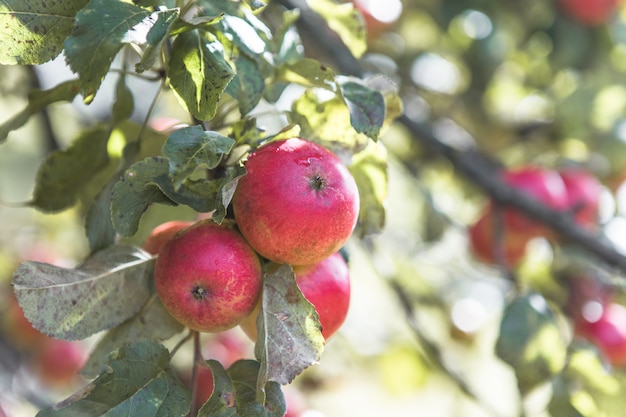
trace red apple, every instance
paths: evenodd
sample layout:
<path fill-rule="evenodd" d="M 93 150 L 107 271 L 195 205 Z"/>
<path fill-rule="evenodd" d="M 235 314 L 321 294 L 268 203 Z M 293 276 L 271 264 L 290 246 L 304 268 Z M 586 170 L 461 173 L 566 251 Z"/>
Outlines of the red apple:
<path fill-rule="evenodd" d="M 582 24 L 590 26 L 596 26 L 606 23 L 615 12 L 617 7 L 620 2 L 619 0 L 559 0 L 562 10 L 572 18 Z"/>
<path fill-rule="evenodd" d="M 527 194 L 530 197 L 555 210 L 563 211 L 567 210 L 569 202 L 566 188 L 562 178 L 556 171 L 546 169 L 534 166 L 526 166 L 513 170 L 505 171 L 503 175 L 503 181 L 512 187 Z M 505 214 L 507 225 L 516 230 L 525 231 L 532 229 L 541 235 L 550 235 L 551 233 L 548 228 L 515 209 L 506 209 Z"/>
<path fill-rule="evenodd" d="M 176 233 L 185 228 L 190 226 L 194 223 L 190 221 L 182 221 L 176 220 L 166 222 L 154 228 L 144 242 L 143 247 L 147 252 L 153 255 L 157 255 L 168 240 L 173 237 Z"/>
<path fill-rule="evenodd" d="M 43 382 L 50 385 L 61 387 L 70 386 L 78 381 L 79 373 L 80 370 L 87 360 L 87 351 L 84 345 L 80 342 L 53 339 L 49 338 L 47 342 L 43 343 L 32 358 L 32 366 L 34 371 Z"/>
<path fill-rule="evenodd" d="M 359 211 L 359 195 L 355 180 L 337 156 L 321 145 L 298 138 L 271 142 L 259 148 L 250 155 L 245 165 L 247 172 L 239 181 L 233 199 L 234 216 L 239 229 L 247 241 L 260 255 L 274 262 L 295 265 L 308 265 L 317 263 L 339 250 L 349 238 L 356 224 Z"/>
<path fill-rule="evenodd" d="M 237 231 L 224 225 L 218 225 L 211 220 L 206 220 L 197 223 L 179 232 L 163 246 L 155 265 L 155 288 L 164 306 L 175 319 L 191 329 L 203 332 L 218 332 L 234 327 L 251 312 L 257 301 L 261 286 L 262 274 L 261 264 L 256 254 Z"/>
<path fill-rule="evenodd" d="M 604 354 L 611 364 L 615 366 L 626 366 L 626 307 L 616 303 L 608 303 L 602 307 L 603 309 L 599 315 L 588 320 L 584 320 L 576 322 L 576 328 L 577 334 L 585 336 L 598 347 L 600 351 Z"/>
<path fill-rule="evenodd" d="M 494 264 L 502 262 L 508 267 L 514 267 L 521 261 L 525 254 L 527 242 L 537 235 L 514 229 L 507 224 L 505 217 L 503 217 L 503 238 L 504 246 L 501 250 L 503 259 L 497 259 L 496 252 L 496 236 L 494 233 L 495 220 L 492 206 L 488 206 L 485 211 L 474 224 L 470 226 L 468 231 L 470 247 L 475 256 L 483 262 Z"/>
<path fill-rule="evenodd" d="M 400 0 L 390 0 L 383 2 L 380 0 L 353 0 L 354 7 L 360 11 L 363 17 L 369 39 L 375 39 L 393 26 L 400 16 L 402 11 L 402 4 Z"/>
<path fill-rule="evenodd" d="M 568 198 L 568 207 L 574 214 L 574 220 L 581 226 L 594 230 L 597 226 L 598 211 L 600 198 L 602 191 L 601 183 L 592 175 L 585 170 L 573 168 L 560 170 L 559 173 L 565 185 Z"/>
<path fill-rule="evenodd" d="M 35 350 L 41 347 L 43 343 L 48 340 L 48 336 L 35 329 L 25 316 L 15 297 L 12 295 L 8 301 L 6 310 L 3 311 L 2 318 L 2 330 L 6 335 L 9 342 L 13 344 L 16 348 L 27 350 Z"/>
<path fill-rule="evenodd" d="M 314 306 L 319 316 L 323 337 L 327 340 L 336 333 L 345 320 L 348 312 L 350 301 L 350 282 L 348 265 L 340 253 L 336 253 L 314 265 L 294 267 L 294 272 L 297 284 L 305 298 Z M 252 314 L 242 322 L 241 326 L 244 331 L 252 340 L 256 342 L 257 335 L 256 322 L 260 307 L 260 303 Z"/>

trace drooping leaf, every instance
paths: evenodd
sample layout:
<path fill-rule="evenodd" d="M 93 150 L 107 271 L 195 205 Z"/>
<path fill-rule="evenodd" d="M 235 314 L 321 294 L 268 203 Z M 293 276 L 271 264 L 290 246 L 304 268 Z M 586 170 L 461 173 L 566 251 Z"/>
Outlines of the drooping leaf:
<path fill-rule="evenodd" d="M 53 337 L 71 340 L 83 339 L 95 333 L 115 326 L 137 313 L 150 295 L 150 283 L 153 261 L 147 253 L 135 248 L 116 245 L 95 254 L 75 269 L 67 269 L 43 263 L 29 261 L 21 263 L 13 275 L 13 284 L 15 295 L 27 318 L 37 330 Z"/>
<path fill-rule="evenodd" d="M 39 112 L 50 104 L 61 101 L 70 101 L 74 99 L 79 92 L 79 80 L 71 80 L 60 84 L 48 90 L 31 90 L 28 97 L 28 105 L 22 110 L 0 125 L 0 143 L 4 142 L 10 132 L 23 126 L 31 116 Z"/>
<path fill-rule="evenodd" d="M 259 362 L 252 360 L 240 360 L 231 365 L 227 372 L 231 379 L 236 395 L 235 399 L 237 406 L 237 411 L 239 416 L 271 417 L 282 417 L 285 415 L 286 407 L 285 399 L 279 384 L 273 381 L 267 382 L 261 381 L 260 366 Z M 265 395 L 263 400 L 259 401 L 256 388 L 261 384 L 263 388 Z"/>
<path fill-rule="evenodd" d="M 76 24 L 72 33 L 65 41 L 64 46 L 67 61 L 71 69 L 76 73 L 80 75 L 81 89 L 85 102 L 89 103 L 94 97 L 114 58 L 126 41 L 125 37 L 135 26 L 151 15 L 150 11 L 119 0 L 91 0 L 88 5 L 76 15 Z M 97 48 L 94 52 L 94 44 Z"/>
<path fill-rule="evenodd" d="M 205 364 L 211 368 L 213 379 L 213 393 L 206 403 L 199 409 L 198 417 L 239 417 L 237 410 L 235 398 L 235 391 L 229 376 L 221 363 L 215 360 L 208 360 Z"/>
<path fill-rule="evenodd" d="M 368 138 L 363 134 L 357 133 L 350 123 L 350 114 L 344 100 L 338 97 L 327 100 L 322 100 L 313 89 L 309 89 L 294 102 L 289 116 L 290 122 L 300 126 L 302 136 L 323 144 L 338 154 L 345 152 L 353 153 L 361 150 L 368 144 Z"/>
<path fill-rule="evenodd" d="M 384 97 L 380 92 L 369 87 L 359 79 L 348 77 L 338 77 L 338 81 L 342 95 L 348 107 L 350 114 L 350 122 L 352 126 L 357 132 L 362 133 L 376 141 L 385 120 L 385 102 Z"/>
<path fill-rule="evenodd" d="M 152 157 L 136 163 L 131 166 L 113 188 L 111 207 L 112 221 L 116 231 L 123 236 L 131 236 L 137 231 L 140 219 L 143 214 L 152 203 L 171 205 L 182 204 L 187 205 L 199 212 L 209 212 L 214 209 L 221 180 L 213 180 L 201 179 L 184 181 L 176 190 L 169 175 L 169 162 L 167 158 L 159 157 Z"/>
<path fill-rule="evenodd" d="M 157 296 L 153 294 L 138 313 L 121 324 L 110 330 L 100 339 L 95 347 L 91 352 L 90 356 L 81 373 L 89 378 L 97 376 L 102 370 L 110 353 L 123 346 L 146 340 L 152 340 L 161 341 L 166 340 L 183 330 L 183 326 L 172 317 L 165 309 Z"/>
<path fill-rule="evenodd" d="M 302 294 L 296 283 L 294 273 L 289 265 L 282 265 L 277 270 L 265 274 L 262 295 L 261 308 L 257 321 L 258 338 L 255 347 L 255 355 L 261 364 L 257 389 L 261 391 L 267 381 L 272 381 L 282 384 L 288 384 L 305 369 L 319 361 L 325 342 L 321 332 L 319 317 L 314 307 Z"/>
<path fill-rule="evenodd" d="M 385 147 L 380 143 L 369 142 L 371 143 L 362 151 L 358 153 L 353 157 L 352 162 L 348 167 L 356 181 L 359 192 L 360 202 L 360 206 L 358 226 L 360 235 L 364 236 L 381 232 L 385 223 L 385 202 L 387 197 L 388 187 L 387 162 L 387 152 Z"/>
<path fill-rule="evenodd" d="M 235 60 L 235 66 L 238 73 L 229 84 L 225 92 L 237 100 L 239 109 L 241 115 L 246 115 L 255 108 L 263 96 L 265 89 L 265 82 L 262 74 L 254 61 L 246 56 L 240 55 Z"/>
<path fill-rule="evenodd" d="M 330 28 L 337 33 L 345 45 L 356 58 L 360 58 L 364 54 L 367 49 L 367 39 L 365 27 L 362 17 L 351 2 L 342 3 L 338 3 L 332 0 L 306 0 L 310 7 L 324 18 Z"/>
<path fill-rule="evenodd" d="M 189 127 L 178 129 L 169 136 L 163 147 L 163 155 L 169 158 L 169 172 L 176 188 L 180 187 L 185 179 L 191 175 L 200 167 L 211 169 L 215 168 L 219 164 L 223 157 L 229 153 L 235 143 L 234 139 L 222 135 L 213 131 L 204 131 L 199 125 L 194 125 Z"/>
<path fill-rule="evenodd" d="M 170 356 L 168 350 L 160 344 L 149 341 L 145 341 L 123 347 L 110 355 L 103 373 L 81 391 L 63 402 L 38 413 L 38 417 L 126 416 L 159 417 L 182 417 L 187 414 L 191 400 L 189 391 L 182 385 L 170 367 Z"/>
<path fill-rule="evenodd" d="M 165 10 L 158 13 L 156 21 L 152 27 L 149 30 L 146 37 L 146 46 L 141 61 L 135 65 L 135 70 L 139 73 L 146 71 L 153 67 L 159 55 L 161 49 L 179 15 L 179 9 L 172 9 L 170 10 Z"/>
<path fill-rule="evenodd" d="M 130 118 L 134 109 L 134 98 L 132 92 L 126 82 L 126 76 L 120 76 L 116 85 L 115 96 L 115 102 L 113 102 L 111 124 L 114 126 L 119 123 Z"/>
<path fill-rule="evenodd" d="M 513 368 L 517 377 L 520 392 L 527 393 L 539 384 L 544 382 L 562 370 L 566 360 L 566 345 L 561 335 L 553 313 L 549 308 L 545 299 L 536 293 L 517 298 L 506 307 L 500 326 L 500 333 L 496 345 L 496 352 L 499 357 Z"/>
<path fill-rule="evenodd" d="M 112 188 L 116 182 L 110 181 L 96 197 L 90 206 L 85 217 L 85 229 L 86 235 L 89 245 L 90 253 L 94 253 L 114 244 L 116 234 L 111 219 L 111 210 L 110 212 Z"/>
<path fill-rule="evenodd" d="M 173 90 L 186 109 L 196 118 L 202 120 L 210 120 L 215 114 L 220 96 L 235 74 L 232 68 L 225 59 L 222 45 L 207 33 L 194 30 L 179 34 L 173 44 L 169 67 L 169 76 Z"/>
<path fill-rule="evenodd" d="M 311 58 L 306 58 L 290 64 L 283 65 L 278 71 L 277 78 L 286 82 L 299 84 L 308 87 L 319 87 L 333 92 L 336 90 L 335 83 L 335 75 L 332 69 Z"/>
<path fill-rule="evenodd" d="M 59 211 L 70 207 L 76 203 L 78 194 L 82 187 L 97 173 L 106 166 L 109 160 L 107 150 L 107 143 L 109 136 L 109 130 L 107 126 L 98 125 L 90 129 L 81 132 L 80 136 L 74 140 L 68 149 L 56 151 L 50 154 L 41 165 L 37 173 L 31 205 L 47 212 Z"/>
<path fill-rule="evenodd" d="M 77 12 L 87 4 L 89 0 L 70 0 L 51 2 L 43 0 L 1 0 L 0 5 L 0 46 L 0 64 L 7 65 L 25 65 L 40 64 L 55 58 L 62 50 L 64 41 L 70 34 L 74 25 L 74 18 Z"/>
<path fill-rule="evenodd" d="M 218 192 L 216 204 L 216 209 L 212 217 L 216 223 L 221 224 L 227 214 L 227 210 L 232 200 L 239 180 L 246 172 L 245 167 L 237 165 L 232 167 L 227 168 L 226 175 L 222 181 Z"/>

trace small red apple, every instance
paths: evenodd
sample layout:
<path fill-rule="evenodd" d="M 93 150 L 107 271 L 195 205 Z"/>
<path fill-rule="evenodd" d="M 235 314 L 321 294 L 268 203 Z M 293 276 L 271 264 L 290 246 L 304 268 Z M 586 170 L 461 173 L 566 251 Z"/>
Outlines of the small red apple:
<path fill-rule="evenodd" d="M 194 223 L 190 221 L 182 221 L 176 220 L 166 222 L 154 228 L 143 243 L 143 248 L 149 253 L 153 255 L 157 255 L 168 240 L 173 237 L 176 233 L 185 228 L 190 226 Z"/>
<path fill-rule="evenodd" d="M 319 316 L 323 337 L 327 340 L 334 335 L 344 322 L 348 312 L 350 301 L 350 287 L 349 268 L 341 253 L 336 253 L 314 265 L 293 267 L 296 282 L 305 298 L 314 306 Z M 252 340 L 256 342 L 257 335 L 256 322 L 260 307 L 260 303 L 250 316 L 243 321 L 241 326 L 244 331 Z"/>
<path fill-rule="evenodd" d="M 233 199 L 234 216 L 240 231 L 247 241 L 260 255 L 274 262 L 295 265 L 308 265 L 317 263 L 339 250 L 349 238 L 356 224 L 359 211 L 359 195 L 355 180 L 337 156 L 321 145 L 298 138 L 269 142 L 251 154 L 245 165 L 247 172 L 239 181 Z"/>
<path fill-rule="evenodd" d="M 572 18 L 582 24 L 590 26 L 597 26 L 606 23 L 615 12 L 620 1 L 621 0 L 558 0 L 563 11 Z"/>
<path fill-rule="evenodd" d="M 257 301 L 261 286 L 262 274 L 261 264 L 256 254 L 237 231 L 224 225 L 218 225 L 211 220 L 198 222 L 174 235 L 162 248 L 155 265 L 155 288 L 164 306 L 173 317 L 189 328 L 203 332 L 218 332 L 234 327 L 251 312 Z"/>
<path fill-rule="evenodd" d="M 585 320 L 575 321 L 576 333 L 585 337 L 595 344 L 606 357 L 613 366 L 626 366 L 626 307 L 611 301 L 603 306 L 597 306 L 603 310 L 593 317 L 589 317 Z"/>
<path fill-rule="evenodd" d="M 517 169 L 505 171 L 503 175 L 503 181 L 512 187 L 527 194 L 530 197 L 555 210 L 562 211 L 567 210 L 569 202 L 567 191 L 563 180 L 559 174 L 555 171 L 534 166 L 524 166 Z M 506 209 L 505 214 L 507 225 L 514 229 L 527 232 L 531 229 L 540 235 L 550 235 L 551 231 L 540 223 L 532 219 L 515 209 Z"/>
<path fill-rule="evenodd" d="M 42 344 L 48 340 L 48 336 L 34 328 L 25 316 L 15 297 L 12 295 L 8 301 L 6 310 L 3 311 L 2 318 L 2 329 L 8 339 L 9 343 L 13 344 L 16 348 L 30 351 L 38 349 Z"/>
<path fill-rule="evenodd" d="M 50 338 L 44 343 L 40 347 L 32 358 L 32 366 L 34 371 L 43 382 L 49 385 L 61 387 L 70 386 L 78 381 L 79 373 L 80 370 L 87 360 L 87 351 L 85 346 L 80 342 L 55 339 Z"/>
<path fill-rule="evenodd" d="M 585 170 L 573 168 L 569 168 L 558 171 L 565 185 L 568 198 L 568 207 L 574 214 L 574 220 L 581 226 L 594 230 L 597 226 L 598 213 L 600 198 L 602 191 L 601 183 L 592 175 Z"/>
<path fill-rule="evenodd" d="M 470 247 L 475 256 L 483 262 L 494 264 L 502 262 L 508 267 L 514 267 L 521 261 L 525 254 L 526 246 L 530 239 L 536 236 L 535 234 L 526 232 L 511 228 L 506 222 L 506 218 L 503 216 L 503 238 L 504 246 L 501 250 L 501 255 L 504 259 L 497 259 L 494 229 L 495 224 L 494 213 L 494 208 L 489 205 L 476 222 L 470 226 L 468 231 Z"/>
<path fill-rule="evenodd" d="M 386 31 L 391 28 L 401 15 L 402 9 L 402 4 L 400 0 L 389 0 L 385 2 L 378 0 L 353 0 L 354 7 L 360 11 L 363 17 L 367 31 L 368 38 L 371 40 L 376 38 Z"/>

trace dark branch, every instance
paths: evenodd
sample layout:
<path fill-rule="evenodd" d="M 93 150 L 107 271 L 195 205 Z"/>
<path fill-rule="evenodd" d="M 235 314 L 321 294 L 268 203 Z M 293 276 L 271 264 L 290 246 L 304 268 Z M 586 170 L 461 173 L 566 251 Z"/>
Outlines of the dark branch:
<path fill-rule="evenodd" d="M 606 265 L 626 272 L 626 257 L 619 253 L 610 243 L 576 224 L 572 217 L 553 210 L 504 183 L 498 174 L 498 164 L 476 150 L 459 150 L 438 139 L 429 123 L 416 122 L 403 113 L 396 121 L 406 127 L 411 133 L 414 139 L 433 152 L 446 158 L 453 164 L 458 175 L 473 182 L 482 189 L 498 204 L 515 207 L 529 216 L 547 225 L 559 233 L 566 240 L 584 249 Z M 315 40 L 318 45 L 322 45 L 328 58 L 338 71 L 344 74 L 363 77 L 364 72 L 359 62 L 328 28 L 320 17 L 313 12 L 305 3 L 298 0 L 277 0 L 280 4 L 289 9 L 297 8 L 301 10 L 301 17 L 298 22 L 299 28 L 302 33 Z"/>

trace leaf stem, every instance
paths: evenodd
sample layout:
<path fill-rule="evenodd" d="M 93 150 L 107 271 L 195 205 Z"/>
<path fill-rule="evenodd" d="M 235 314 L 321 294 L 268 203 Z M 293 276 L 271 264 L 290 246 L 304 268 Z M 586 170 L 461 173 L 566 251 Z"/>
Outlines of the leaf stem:
<path fill-rule="evenodd" d="M 173 358 L 173 357 L 182 346 L 193 337 L 193 331 L 191 331 L 182 339 L 171 349 L 170 354 L 170 359 Z"/>

